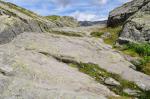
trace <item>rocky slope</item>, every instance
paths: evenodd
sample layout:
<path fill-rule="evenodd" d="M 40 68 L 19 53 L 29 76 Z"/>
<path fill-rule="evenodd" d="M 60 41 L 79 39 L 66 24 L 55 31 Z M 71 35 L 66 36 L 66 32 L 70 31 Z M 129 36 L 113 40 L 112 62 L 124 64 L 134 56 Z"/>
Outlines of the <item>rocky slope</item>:
<path fill-rule="evenodd" d="M 59 20 L 55 22 L 47 19 L 44 17 L 38 15 L 32 12 L 20 7 L 10 3 L 5 3 L 7 2 L 0 1 L 0 20 L 2 20 L 0 24 L 1 29 L 0 30 L 0 43 L 6 43 L 13 39 L 15 36 L 21 33 L 26 31 L 27 32 L 49 32 L 52 27 L 62 27 L 66 26 L 66 20 L 67 22 L 68 18 L 62 18 L 62 20 Z M 70 25 L 69 26 L 73 25 L 73 22 L 76 24 L 77 24 L 77 21 L 74 20 L 74 21 L 70 21 Z M 69 19 L 71 20 L 71 18 Z M 61 26 L 60 24 L 61 22 Z"/>
<path fill-rule="evenodd" d="M 53 15 L 51 16 L 46 16 L 47 19 L 56 23 L 57 23 L 58 26 L 63 27 L 78 27 L 79 25 L 78 21 L 72 17 L 68 16 L 59 16 Z"/>
<path fill-rule="evenodd" d="M 23 13 L 19 10 L 13 7 L 18 7 L 4 2 L 0 2 L 2 10 L 0 18 L 1 18 L 0 37 L 1 42 L 6 44 L 0 44 L 0 99 L 107 99 L 110 97 L 130 96 L 135 97 L 141 96 L 146 91 L 150 90 L 150 76 L 137 71 L 133 68 L 134 66 L 123 57 L 121 53 L 113 49 L 112 46 L 105 44 L 102 39 L 89 36 L 91 31 L 96 29 L 93 27 L 82 27 L 72 28 L 70 27 L 58 28 L 56 23 L 48 20 L 31 12 L 30 13 L 33 17 L 29 15 L 28 11 Z M 37 25 L 39 21 L 41 25 Z"/>
<path fill-rule="evenodd" d="M 119 42 L 121 43 L 130 42 L 128 41 L 137 42 L 150 42 L 150 20 L 150 0 L 132 0 L 132 1 L 127 3 L 122 6 L 115 9 L 111 12 L 110 13 L 108 20 L 108 26 L 115 27 L 113 26 L 123 25 L 123 30 L 120 35 Z"/>

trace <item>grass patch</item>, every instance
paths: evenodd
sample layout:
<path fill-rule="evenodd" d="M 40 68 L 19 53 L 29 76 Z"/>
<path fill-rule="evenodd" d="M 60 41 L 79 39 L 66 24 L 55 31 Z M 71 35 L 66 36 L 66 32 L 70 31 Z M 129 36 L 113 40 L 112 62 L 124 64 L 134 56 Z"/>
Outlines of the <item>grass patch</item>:
<path fill-rule="evenodd" d="M 131 99 L 135 96 L 131 96 L 123 92 L 124 87 L 125 88 L 129 88 L 135 90 L 140 90 L 141 92 L 139 94 L 138 99 L 150 99 L 150 91 L 144 91 L 138 87 L 135 83 L 122 79 L 119 75 L 110 73 L 103 69 L 98 66 L 98 65 L 90 63 L 70 63 L 69 65 L 73 67 L 78 68 L 79 71 L 84 73 L 90 76 L 100 83 L 105 85 L 111 90 L 117 94 L 122 96 L 120 97 L 109 97 L 109 99 Z M 109 77 L 110 77 L 118 81 L 119 83 L 120 81 L 121 86 L 110 86 L 105 84 L 104 81 L 105 77 L 106 78 Z M 104 79 L 102 79 L 103 77 Z"/>
<path fill-rule="evenodd" d="M 133 57 L 138 57 L 141 59 L 137 60 L 141 63 L 137 64 L 137 63 L 133 61 L 132 63 L 136 66 L 137 70 L 149 75 L 150 75 L 150 44 L 146 43 L 137 44 L 135 43 L 128 43 L 130 44 L 123 45 L 123 49 L 121 49 L 123 53 L 127 54 Z"/>
<path fill-rule="evenodd" d="M 134 51 L 135 50 L 130 49 L 128 50 L 124 50 L 123 53 L 129 55 L 133 57 L 139 57 L 139 54 Z"/>
<path fill-rule="evenodd" d="M 105 33 L 103 32 L 93 32 L 92 31 L 91 36 L 96 37 L 100 37 Z"/>
<path fill-rule="evenodd" d="M 105 70 L 101 68 L 96 64 L 90 63 L 81 63 L 80 61 L 80 63 L 74 60 L 71 60 L 66 58 L 62 58 L 57 56 L 53 56 L 54 58 L 59 61 L 67 64 L 72 67 L 77 68 L 79 71 L 84 73 L 90 76 L 96 80 L 98 82 L 104 85 L 105 85 L 111 90 L 117 94 L 128 98 L 117 98 L 120 99 L 131 99 L 127 97 L 133 97 L 135 96 L 131 96 L 123 92 L 124 87 L 125 88 L 129 88 L 134 90 L 138 90 L 142 92 L 139 93 L 140 98 L 139 96 L 139 99 L 150 99 L 150 95 L 149 91 L 144 91 L 141 89 L 134 83 L 123 79 L 117 74 L 110 73 Z M 106 82 L 104 82 L 106 78 L 107 78 L 110 77 L 118 81 L 118 83 L 119 81 L 121 85 L 119 86 L 110 86 L 106 84 L 104 83 Z M 53 55 L 48 54 L 50 53 L 44 52 L 38 52 L 47 56 L 51 56 Z M 142 98 L 145 97 L 147 98 Z M 112 97 L 111 99 L 113 99 Z M 114 99 L 116 99 L 115 97 Z"/>
<path fill-rule="evenodd" d="M 140 90 L 140 89 L 137 85 L 132 82 L 130 82 L 121 78 L 119 75 L 110 73 L 103 69 L 98 66 L 98 65 L 90 63 L 79 63 L 77 64 L 70 64 L 70 66 L 78 68 L 80 72 L 82 72 L 94 78 L 95 78 L 95 80 L 102 84 L 106 85 L 106 86 L 117 94 L 123 96 L 129 96 L 129 95 L 123 92 L 124 87 L 125 88 L 128 88 L 133 89 Z M 110 86 L 105 84 L 104 81 L 105 78 L 107 78 L 110 77 L 118 81 L 119 83 L 120 81 L 121 86 Z"/>
<path fill-rule="evenodd" d="M 137 53 L 141 56 L 150 56 L 150 44 L 146 43 L 137 44 L 135 43 L 128 43 L 130 44 L 126 44 L 125 48 L 128 49 L 130 49 Z"/>
<path fill-rule="evenodd" d="M 108 99 L 134 99 L 130 97 L 120 96 L 122 97 L 108 97 Z"/>
<path fill-rule="evenodd" d="M 96 37 L 102 37 L 100 36 L 106 32 L 108 32 L 112 35 L 108 38 L 104 39 L 104 42 L 108 44 L 113 45 L 115 43 L 119 36 L 119 34 L 122 29 L 122 27 L 120 26 L 118 27 L 113 27 L 115 28 L 109 27 L 103 28 L 101 29 L 97 32 L 93 32 L 92 31 L 91 36 Z"/>
<path fill-rule="evenodd" d="M 54 15 L 50 16 L 46 16 L 45 18 L 52 21 L 56 21 L 56 20 L 60 19 L 60 16 Z"/>

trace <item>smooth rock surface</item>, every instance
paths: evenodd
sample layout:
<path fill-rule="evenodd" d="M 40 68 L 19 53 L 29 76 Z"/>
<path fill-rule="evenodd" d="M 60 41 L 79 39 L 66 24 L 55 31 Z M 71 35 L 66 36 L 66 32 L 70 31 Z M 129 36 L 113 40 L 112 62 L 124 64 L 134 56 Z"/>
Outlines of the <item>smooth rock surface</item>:
<path fill-rule="evenodd" d="M 112 78 L 106 78 L 104 82 L 105 82 L 105 84 L 113 86 L 120 86 L 120 83 L 115 80 Z"/>
<path fill-rule="evenodd" d="M 87 75 L 80 72 L 77 69 L 70 67 L 66 64 L 55 59 L 53 55 L 61 55 L 61 49 L 67 53 L 67 52 L 74 54 L 76 53 L 75 50 L 70 50 L 70 48 L 78 43 L 82 43 L 77 45 L 79 49 L 84 48 L 83 50 L 87 52 L 88 50 L 87 45 L 83 46 L 85 41 L 81 38 L 75 39 L 77 38 L 71 37 L 73 40 L 70 39 L 70 37 L 52 35 L 44 33 L 21 33 L 23 34 L 17 36 L 13 41 L 7 44 L 1 45 L 0 46 L 0 63 L 4 66 L 6 65 L 13 70 L 13 75 L 11 76 L 4 75 L 2 74 L 0 78 L 0 99 L 14 99 L 18 98 L 29 99 L 108 99 L 105 97 L 110 96 L 114 96 L 116 95 L 112 92 L 105 86 L 97 82 L 92 78 Z M 51 54 L 51 56 L 47 56 L 39 52 L 47 52 Z M 68 58 L 69 58 L 73 55 L 68 55 L 67 59 Z M 81 51 L 77 50 L 76 51 L 80 52 Z"/>
<path fill-rule="evenodd" d="M 77 62 L 90 63 L 98 64 L 101 68 L 105 69 L 109 72 L 115 73 L 120 75 L 123 78 L 127 80 L 135 82 L 138 86 L 142 88 L 147 90 L 150 89 L 150 78 L 149 76 L 142 73 L 134 70 L 129 66 L 133 65 L 127 61 L 118 53 L 111 48 L 111 46 L 104 44 L 104 42 L 100 39 L 91 38 L 87 37 L 71 37 L 58 35 L 54 35 L 41 33 L 24 33 L 20 35 L 14 40 L 9 44 L 1 46 L 0 50 L 4 51 L 4 48 L 7 54 L 9 50 L 13 54 L 11 55 L 18 53 L 19 55 L 23 55 L 19 58 L 24 60 L 25 55 L 26 57 L 29 56 L 27 59 L 31 60 L 28 53 L 24 54 L 21 53 L 25 51 L 26 52 L 35 53 L 42 53 L 40 52 L 48 53 L 54 58 L 59 57 L 59 59 L 67 57 L 67 60 L 72 60 Z M 42 60 L 37 58 L 36 58 L 36 60 Z M 39 61 L 41 65 L 43 63 Z M 11 50 L 9 49 L 11 46 Z M 33 54 L 32 56 L 35 57 Z M 27 61 L 28 65 L 30 62 L 28 63 Z"/>

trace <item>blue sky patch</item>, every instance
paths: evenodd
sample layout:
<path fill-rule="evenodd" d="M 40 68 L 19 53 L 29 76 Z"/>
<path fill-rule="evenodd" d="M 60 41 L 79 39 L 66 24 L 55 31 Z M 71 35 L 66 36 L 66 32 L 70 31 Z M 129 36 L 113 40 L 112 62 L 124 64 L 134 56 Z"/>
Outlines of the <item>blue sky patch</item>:
<path fill-rule="evenodd" d="M 44 16 L 51 15 L 69 16 L 72 16 L 80 21 L 92 21 L 103 20 L 107 19 L 109 12 L 115 8 L 122 5 L 122 4 L 126 2 L 130 1 L 132 0 L 7 0 L 5 1 L 11 2 L 25 8 L 35 12 L 39 14 Z"/>

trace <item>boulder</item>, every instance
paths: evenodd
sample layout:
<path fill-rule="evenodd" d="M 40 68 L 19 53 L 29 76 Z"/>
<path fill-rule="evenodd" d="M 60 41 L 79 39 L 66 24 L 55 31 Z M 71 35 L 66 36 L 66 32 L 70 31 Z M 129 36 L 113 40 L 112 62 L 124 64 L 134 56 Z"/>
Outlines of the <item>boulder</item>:
<path fill-rule="evenodd" d="M 129 17 L 133 15 L 143 7 L 149 2 L 150 2 L 149 0 L 133 0 L 130 2 L 126 3 L 122 6 L 115 9 L 109 13 L 109 17 L 107 22 L 108 26 L 115 27 L 113 26 L 118 26 L 124 23 Z"/>
<path fill-rule="evenodd" d="M 131 42 L 150 42 L 150 0 L 132 0 L 132 1 L 127 3 L 122 6 L 117 8 L 110 12 L 107 25 L 112 27 L 116 26 L 123 25 L 123 29 L 119 36 L 120 36 L 118 40 L 119 44 L 123 44 Z"/>
<path fill-rule="evenodd" d="M 109 77 L 110 78 L 106 78 L 104 82 L 105 84 L 113 86 L 120 86 L 120 83 L 114 79 Z"/>
<path fill-rule="evenodd" d="M 137 17 L 136 17 L 129 20 L 127 22 L 124 26 L 123 30 L 120 35 L 119 42 L 121 45 L 124 40 L 125 42 L 124 38 L 125 40 L 126 38 L 126 42 L 132 41 L 133 42 L 150 42 L 150 15 L 145 15 Z"/>

